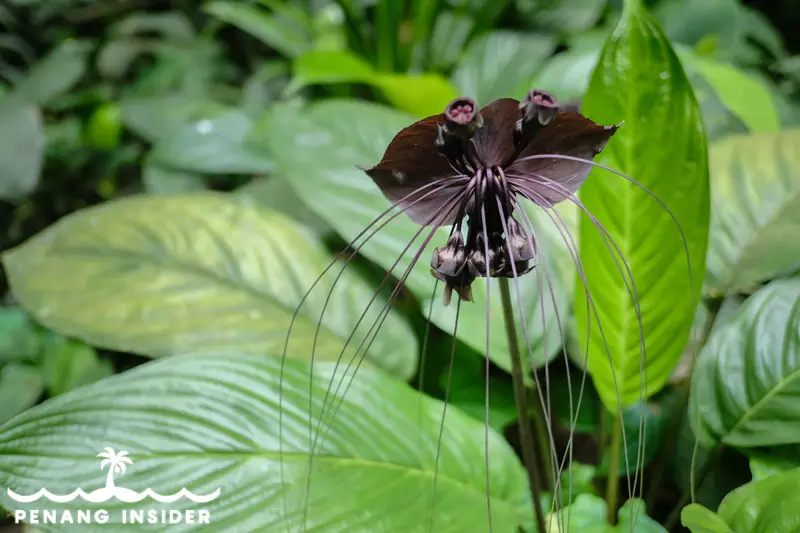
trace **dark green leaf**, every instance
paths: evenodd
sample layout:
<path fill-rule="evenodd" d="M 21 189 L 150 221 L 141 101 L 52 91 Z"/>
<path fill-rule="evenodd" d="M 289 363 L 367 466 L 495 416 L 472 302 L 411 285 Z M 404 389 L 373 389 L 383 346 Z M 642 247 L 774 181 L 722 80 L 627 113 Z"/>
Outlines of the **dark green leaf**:
<path fill-rule="evenodd" d="M 23 309 L 15 307 L 0 307 L 0 367 L 4 363 L 10 361 L 30 361 L 35 359 L 39 352 L 39 338 L 38 331 L 27 313 Z"/>
<path fill-rule="evenodd" d="M 43 391 L 42 378 L 38 369 L 32 366 L 13 363 L 0 368 L 0 425 L 32 406 L 37 402 Z"/>
<path fill-rule="evenodd" d="M 780 446 L 762 450 L 748 451 L 749 457 L 749 463 L 752 474 L 753 480 L 759 480 L 800 467 L 800 446 L 796 445 L 790 445 L 786 446 Z"/>
<path fill-rule="evenodd" d="M 302 530 L 306 487 L 310 488 L 306 525 L 320 533 L 382 533 L 428 530 L 435 482 L 436 502 L 433 529 L 440 533 L 464 533 L 487 524 L 487 498 L 483 456 L 486 437 L 489 443 L 492 520 L 495 531 L 513 531 L 530 516 L 527 477 L 514 451 L 501 437 L 453 408 L 448 408 L 437 465 L 437 450 L 443 403 L 428 398 L 380 372 L 362 368 L 346 394 L 334 388 L 322 419 L 320 413 L 330 380 L 343 377 L 329 365 L 317 365 L 311 384 L 306 364 L 289 359 L 283 368 L 279 357 L 226 356 L 179 356 L 154 362 L 50 400 L 0 427 L 0 505 L 8 509 L 33 508 L 38 504 L 18 504 L 10 499 L 5 488 L 27 495 L 45 487 L 53 493 L 67 494 L 82 486 L 87 491 L 104 485 L 107 473 L 100 470 L 97 454 L 107 447 L 128 452 L 133 462 L 115 483 L 138 492 L 148 487 L 164 495 L 186 487 L 197 495 L 220 489 L 219 498 L 201 506 L 210 512 L 209 532 L 227 532 L 237 528 L 256 531 Z M 189 509 L 199 507 L 185 498 L 164 506 L 148 499 L 138 503 L 105 502 L 47 503 L 52 509 L 107 509 L 109 523 L 81 527 L 83 531 L 118 531 L 121 509 Z M 126 531 L 195 532 L 198 526 L 183 524 L 124 525 Z M 328 431 L 313 450 L 313 465 L 309 465 L 309 425 Z M 331 401 L 340 406 L 331 425 Z M 311 466 L 311 483 L 305 483 Z"/>
<path fill-rule="evenodd" d="M 687 255 L 680 231 L 668 211 L 642 189 L 609 172 L 595 169 L 582 189 L 581 198 L 587 209 L 605 226 L 631 270 L 642 314 L 646 364 L 642 369 L 641 332 L 634 305 L 625 284 L 627 277 L 616 252 L 612 253 L 603 235 L 586 216 L 580 219 L 580 251 L 589 286 L 600 318 L 603 334 L 593 316 L 588 317 L 584 293 L 575 291 L 577 330 L 583 346 L 589 345 L 589 368 L 603 402 L 611 412 L 617 412 L 618 402 L 626 406 L 658 392 L 666 383 L 686 344 L 701 287 L 709 223 L 709 191 L 706 144 L 700 112 L 688 81 L 668 39 L 638 2 L 628 2 L 618 26 L 606 44 L 582 107 L 591 119 L 603 124 L 624 123 L 600 156 L 601 161 L 637 180 L 672 211 L 686 238 L 693 277 L 688 274 Z M 591 317 L 591 334 L 586 338 L 587 324 Z M 657 124 L 670 124 L 668 128 L 653 126 Z"/>
<path fill-rule="evenodd" d="M 355 167 L 377 163 L 394 134 L 414 120 L 410 117 L 379 105 L 350 101 L 327 100 L 302 111 L 290 106 L 275 106 L 259 124 L 258 129 L 278 167 L 276 175 L 294 187 L 297 195 L 347 240 L 353 239 L 390 205 L 369 177 Z M 548 276 L 532 274 L 520 279 L 521 294 L 525 309 L 529 342 L 524 341 L 524 328 L 517 324 L 522 347 L 529 346 L 538 365 L 553 356 L 562 343 L 548 288 L 543 303 L 538 300 L 538 281 L 553 283 L 557 306 L 563 318 L 567 303 L 563 266 L 566 247 L 542 210 L 531 210 L 540 240 Z M 405 249 L 420 228 L 403 214 L 388 222 L 359 252 L 398 276 L 403 274 L 427 235 L 427 231 Z M 473 285 L 474 302 L 462 305 L 459 318 L 458 337 L 475 350 L 486 353 L 486 310 L 485 283 L 479 279 Z M 432 249 L 447 241 L 448 229 L 440 228 L 418 260 L 422 263 L 411 269 L 405 285 L 420 301 L 421 308 L 427 314 L 435 281 L 427 267 Z M 507 371 L 511 368 L 503 320 L 490 320 L 491 360 Z M 440 285 L 435 296 L 432 321 L 443 330 L 452 332 L 457 305 L 442 306 Z M 499 294 L 495 287 L 492 292 L 490 313 L 492 317 L 502 317 Z M 517 295 L 512 290 L 512 302 L 516 309 Z M 547 332 L 547 347 L 543 346 L 545 327 Z M 541 312 L 542 304 L 545 308 L 544 321 Z"/>
<path fill-rule="evenodd" d="M 743 13 L 738 0 L 708 0 L 701 2 L 689 2 L 682 0 L 667 0 L 659 3 L 653 14 L 663 26 L 665 33 L 674 41 L 693 46 L 705 39 L 713 38 L 719 53 L 730 56 L 734 54 L 744 37 L 744 26 Z"/>
<path fill-rule="evenodd" d="M 183 353 L 247 353 L 257 357 L 269 349 L 282 353 L 290 320 L 303 295 L 331 259 L 309 232 L 284 216 L 221 194 L 203 193 L 191 195 L 130 197 L 74 213 L 2 257 L 14 296 L 37 320 L 54 330 L 98 346 L 155 357 Z M 374 291 L 352 272 L 346 272 L 329 301 L 318 343 L 317 357 L 335 360 Z M 412 376 L 416 368 L 417 342 L 405 321 L 391 313 L 370 350 L 375 362 L 404 378 Z M 317 321 L 338 268 L 332 268 L 310 295 L 299 314 L 289 346 L 295 354 L 309 359 Z M 377 317 L 384 301 L 378 299 L 362 322 L 349 347 L 352 353 Z M 343 360 L 350 362 L 349 351 Z"/>
<path fill-rule="evenodd" d="M 656 457 L 663 434 L 666 421 L 664 415 L 659 406 L 655 406 L 644 402 L 640 402 L 623 408 L 622 421 L 624 433 L 624 440 L 619 459 L 619 474 L 624 476 L 642 469 L 651 463 Z M 608 474 L 610 459 L 609 450 L 606 450 L 601 464 L 598 468 L 598 473 L 603 476 Z M 613 421 L 613 415 L 609 414 L 609 420 Z"/>
<path fill-rule="evenodd" d="M 795 270 L 800 266 L 800 168 L 800 129 L 777 133 L 733 137 L 713 145 L 710 154 L 713 210 L 706 279 L 707 288 L 716 293 L 728 293 L 746 289 L 755 284 Z"/>
<path fill-rule="evenodd" d="M 787 472 L 749 483 L 735 490 L 724 499 L 718 510 L 718 514 L 726 523 L 734 525 L 736 533 L 795 533 L 800 527 L 800 493 L 797 489 L 800 484 L 800 468 Z"/>
<path fill-rule="evenodd" d="M 543 62 L 550 54 L 556 45 L 553 37 L 525 34 L 507 31 L 494 31 L 471 43 L 452 76 L 452 83 L 463 94 L 474 98 L 480 105 L 484 105 L 495 99 L 510 97 L 520 99 L 532 88 L 531 81 Z"/>
<path fill-rule="evenodd" d="M 688 528 L 693 533 L 734 533 L 733 531 L 720 516 L 706 508 L 698 504 L 690 504 L 681 511 L 681 522 L 683 526 Z"/>
<path fill-rule="evenodd" d="M 99 359 L 95 350 L 91 347 L 82 342 L 69 339 L 50 333 L 45 336 L 41 358 L 41 370 L 46 390 L 50 396 L 55 396 L 94 382 L 113 374 L 113 367 L 109 361 Z"/>
<path fill-rule="evenodd" d="M 735 446 L 748 447 L 800 443 L 800 426 L 795 423 L 800 401 L 800 279 L 785 279 L 772 282 L 749 298 L 733 318 L 713 334 L 699 356 L 693 376 L 690 409 L 693 427 L 700 442 L 708 446 L 721 442 Z"/>

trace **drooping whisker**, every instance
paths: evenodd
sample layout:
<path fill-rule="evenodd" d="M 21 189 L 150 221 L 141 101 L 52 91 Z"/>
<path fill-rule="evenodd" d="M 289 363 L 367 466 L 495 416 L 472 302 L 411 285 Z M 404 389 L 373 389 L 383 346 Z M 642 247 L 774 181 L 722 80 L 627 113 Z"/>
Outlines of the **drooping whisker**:
<path fill-rule="evenodd" d="M 434 225 L 396 284 L 392 292 L 378 315 L 378 317 L 359 344 L 334 392 L 334 396 L 338 395 L 342 385 L 353 363 L 358 360 L 352 377 L 345 388 L 342 398 L 344 398 L 365 356 L 378 334 L 383 323 L 391 310 L 391 306 L 414 267 L 440 226 Z M 338 365 L 355 332 L 383 286 L 388 280 L 402 257 L 426 226 L 421 227 L 389 270 L 362 314 L 340 353 L 337 361 Z M 448 213 L 461 203 L 463 199 L 463 194 L 440 207 L 432 216 L 431 221 L 444 211 Z M 328 429 L 332 425 L 339 407 L 336 407 L 332 412 Z M 331 382 L 326 393 L 325 400 L 327 400 L 331 390 L 332 384 Z M 318 433 L 322 422 L 323 416 L 322 413 L 317 427 Z M 334 369 L 334 376 L 337 367 L 335 364 Z M 323 400 L 323 411 L 326 404 Z M 362 354 L 359 359 L 358 353 Z"/>
<path fill-rule="evenodd" d="M 488 517 L 489 533 L 493 533 L 492 521 L 491 498 L 491 492 L 489 462 L 489 401 L 490 387 L 489 383 L 490 367 L 490 317 L 491 281 L 489 264 L 487 264 L 485 269 L 486 289 L 486 309 L 485 313 L 486 319 L 486 351 L 485 358 L 486 362 L 485 371 L 485 411 L 484 415 L 485 437 L 484 449 L 485 461 L 485 482 L 487 497 L 487 511 Z M 489 236 L 487 232 L 487 223 L 485 206 L 481 204 L 481 215 L 484 250 L 484 258 L 489 258 Z"/>
<path fill-rule="evenodd" d="M 559 493 L 561 479 L 566 463 L 572 464 L 574 455 L 574 436 L 577 424 L 577 419 L 581 406 L 586 383 L 587 373 L 583 372 L 577 401 L 573 406 L 571 377 L 570 375 L 568 355 L 564 352 L 570 415 L 570 436 L 567 443 L 565 453 L 558 466 L 555 478 L 558 484 L 554 490 L 554 494 Z M 594 306 L 577 246 L 562 217 L 553 207 L 544 209 L 547 215 L 553 223 L 566 245 L 572 260 L 576 267 L 583 284 L 587 303 L 587 317 Z M 523 215 L 530 231 L 533 232 L 533 225 L 522 205 L 515 201 Z M 569 473 L 567 501 L 572 501 L 572 473 L 570 469 Z M 567 506 L 567 532 L 571 521 L 571 507 Z M 588 356 L 588 344 L 584 352 L 583 367 L 586 368 Z M 587 320 L 587 339 L 591 330 L 591 321 Z"/>
<path fill-rule="evenodd" d="M 332 284 L 320 315 L 320 324 L 330 298 L 338 282 L 349 263 L 369 240 L 393 220 L 402 214 L 409 208 L 431 196 L 446 189 L 469 181 L 467 177 L 437 180 L 423 186 L 409 194 L 383 211 L 376 217 L 348 243 L 346 248 L 351 250 L 350 254 L 345 258 L 342 268 Z M 301 309 L 308 297 L 332 267 L 338 262 L 340 258 L 333 258 L 301 298 L 290 320 L 284 344 L 279 373 L 279 383 L 283 383 L 283 378 L 285 371 L 285 362 L 292 331 Z M 283 389 L 281 385 L 278 392 L 279 440 L 279 463 L 281 486 L 285 486 L 285 475 L 283 465 Z M 309 387 L 313 380 L 313 367 L 314 355 L 320 326 L 319 323 L 315 333 L 311 359 L 312 365 L 309 372 Z M 363 241 L 353 248 L 356 242 L 367 233 L 387 215 L 399 207 L 402 207 L 369 233 Z M 429 190 L 410 202 L 408 206 L 403 207 L 399 204 L 424 190 Z M 284 515 L 287 514 L 285 497 L 281 497 Z M 311 424 L 308 435 L 311 442 Z M 310 404 L 313 399 L 309 396 Z"/>
<path fill-rule="evenodd" d="M 456 306 L 456 311 L 453 331 L 452 336 L 451 351 L 447 377 L 442 415 L 440 423 L 435 460 L 433 487 L 432 491 L 431 512 L 428 533 L 432 533 L 433 529 L 437 487 L 438 479 L 438 469 L 445 423 L 447 408 L 449 401 L 453 371 L 453 367 L 455 362 L 455 352 L 457 340 L 457 331 L 462 299 L 457 297 Z"/>
<path fill-rule="evenodd" d="M 640 372 L 644 378 L 640 382 L 640 399 L 646 398 L 647 377 L 644 363 L 645 357 L 645 350 L 642 319 L 638 293 L 632 273 L 624 255 L 615 241 L 604 227 L 573 194 L 557 184 L 541 176 L 528 175 L 526 176 L 513 176 L 516 180 L 514 185 L 534 202 L 540 201 L 544 198 L 529 186 L 530 183 L 550 189 L 563 194 L 589 217 L 595 227 L 599 231 L 604 243 L 612 257 L 628 293 L 632 300 L 640 332 Z M 617 381 L 607 344 L 598 316 L 596 315 L 598 322 L 599 330 L 603 336 L 603 341 L 606 348 L 615 388 L 619 392 L 619 385 Z M 637 459 L 633 485 L 636 486 L 639 474 L 639 462 L 644 460 L 643 453 L 637 451 Z M 625 457 L 629 494 L 633 494 L 631 487 L 629 459 L 626 452 Z M 638 448 L 642 449 L 644 445 L 644 435 L 645 429 L 641 427 Z M 622 416 L 621 403 L 618 399 L 618 416 Z M 614 251 L 618 254 L 625 270 L 625 274 L 616 256 Z M 622 432 L 623 441 L 626 439 L 624 426 Z M 640 420 L 640 428 L 644 421 Z"/>
<path fill-rule="evenodd" d="M 416 239 L 424 230 L 427 225 L 422 225 L 417 231 L 384 278 L 366 307 L 347 339 L 335 363 L 332 375 L 335 377 L 337 371 L 346 350 L 353 338 L 367 312 L 378 296 L 382 288 L 391 276 L 393 270 Z M 306 504 L 303 511 L 303 525 L 304 531 L 307 519 L 307 508 L 311 482 L 311 472 L 313 464 L 313 452 L 316 447 L 320 429 L 325 413 L 325 408 L 331 392 L 333 381 L 333 377 L 331 383 L 327 389 L 323 402 L 317 425 L 317 432 L 315 437 L 312 437 L 313 433 L 313 425 L 312 418 L 309 418 L 309 440 L 311 441 L 309 453 L 309 463 L 308 465 L 309 475 L 307 479 L 305 496 L 306 500 Z M 433 220 L 438 216 L 449 206 L 448 212 L 461 202 L 463 195 L 463 190 L 461 194 L 457 194 L 451 198 L 450 202 L 436 210 L 429 218 L 429 222 Z M 312 388 L 313 380 L 313 355 L 312 357 L 312 364 L 309 371 L 310 378 L 309 381 L 309 413 L 313 410 Z M 428 238 L 417 256 L 417 258 L 432 237 L 438 227 L 437 225 L 431 232 Z M 387 305 L 389 305 L 403 282 L 400 281 L 392 294 Z M 348 259 L 349 261 L 364 243 L 362 243 Z M 413 266 L 413 264 L 406 270 L 406 276 Z M 334 288 L 328 294 L 327 303 Z M 370 238 L 376 233 L 374 231 Z M 348 371 L 345 370 L 345 377 Z M 432 194 L 437 191 L 431 191 Z M 359 352 L 356 352 L 355 358 Z M 320 323 L 322 319 L 321 314 Z"/>
<path fill-rule="evenodd" d="M 541 453 L 546 453 L 551 464 L 545 466 L 548 468 L 552 467 L 555 472 L 557 467 L 556 462 L 557 453 L 552 425 L 552 409 L 549 401 L 545 402 L 533 355 L 521 291 L 519 285 L 519 277 L 514 260 L 510 260 L 515 289 L 526 347 L 527 348 L 532 370 L 549 440 L 549 450 L 542 449 Z M 543 266 L 545 270 L 545 278 L 549 285 L 554 308 L 558 316 L 557 305 L 546 265 L 540 259 L 542 249 L 532 229 L 526 234 L 531 241 L 532 248 L 539 251 L 536 258 L 537 265 L 535 269 L 535 273 L 539 289 L 537 297 L 539 302 L 542 324 L 544 351 L 548 351 L 546 316 L 544 301 L 544 291 L 539 266 Z M 502 202 L 496 197 L 500 218 L 504 233 L 509 234 Z M 557 500 L 558 482 L 554 476 L 553 499 L 553 505 Z M 545 366 L 545 381 L 548 392 L 550 390 L 548 370 Z M 507 239 L 506 244 L 509 258 L 514 257 L 510 243 Z M 565 343 L 559 317 L 558 322 L 561 333 L 562 346 Z M 511 198 L 511 203 L 521 209 L 520 204 Z M 500 175 L 505 183 L 507 179 L 501 170 Z M 520 412 L 520 416 L 528 416 L 525 414 Z"/>

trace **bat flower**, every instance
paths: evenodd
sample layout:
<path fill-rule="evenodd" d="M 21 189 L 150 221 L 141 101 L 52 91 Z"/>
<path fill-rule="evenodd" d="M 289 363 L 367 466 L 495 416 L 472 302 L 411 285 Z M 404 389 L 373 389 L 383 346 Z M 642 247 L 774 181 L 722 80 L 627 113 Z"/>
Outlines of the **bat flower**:
<path fill-rule="evenodd" d="M 430 272 L 445 285 L 444 304 L 448 304 L 454 290 L 461 300 L 471 301 L 471 284 L 478 277 L 515 277 L 527 273 L 536 265 L 537 247 L 518 199 L 525 198 L 540 206 L 549 207 L 572 196 L 585 181 L 591 169 L 591 161 L 605 146 L 618 127 L 599 125 L 578 113 L 560 109 L 553 95 L 539 90 L 530 90 L 521 101 L 510 98 L 496 100 L 479 110 L 474 100 L 462 96 L 449 103 L 443 113 L 425 118 L 400 131 L 392 140 L 378 164 L 364 170 L 393 204 L 398 206 L 415 222 L 423 226 L 453 226 L 446 246 L 434 249 Z M 468 228 L 464 236 L 465 219 Z"/>

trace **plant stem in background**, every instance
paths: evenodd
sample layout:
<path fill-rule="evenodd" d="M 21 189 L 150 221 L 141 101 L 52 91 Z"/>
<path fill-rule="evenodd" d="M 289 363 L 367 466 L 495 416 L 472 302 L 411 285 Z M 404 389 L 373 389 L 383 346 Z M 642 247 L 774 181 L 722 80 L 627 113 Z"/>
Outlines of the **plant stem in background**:
<path fill-rule="evenodd" d="M 597 463 L 598 465 L 602 464 L 608 437 L 608 415 L 605 407 L 601 401 L 599 407 L 598 424 L 597 447 Z"/>
<path fill-rule="evenodd" d="M 528 407 L 526 386 L 525 386 L 521 358 L 516 331 L 508 281 L 508 278 L 499 278 L 499 282 L 503 312 L 512 364 L 512 376 L 515 401 L 518 414 L 518 422 L 523 460 L 529 475 L 530 487 L 536 522 L 538 526 L 538 531 L 546 532 L 545 519 L 541 503 L 541 481 L 530 422 L 530 411 Z"/>
<path fill-rule="evenodd" d="M 622 415 L 620 410 L 614 422 L 611 438 L 611 443 L 609 453 L 609 466 L 606 490 L 607 516 L 608 523 L 615 526 L 617 522 L 617 509 L 619 501 L 619 479 L 620 459 L 622 444 Z"/>
<path fill-rule="evenodd" d="M 665 427 L 665 437 L 659 449 L 658 456 L 654 462 L 652 475 L 646 498 L 646 508 L 652 509 L 658 496 L 666 466 L 674 455 L 680 433 L 680 427 L 683 422 L 690 398 L 691 378 L 698 353 L 706 343 L 717 317 L 723 302 L 723 299 L 710 299 L 706 304 L 708 314 L 696 346 L 691 350 L 688 377 L 679 387 L 677 402 L 670 415 L 668 422 Z"/>
<path fill-rule="evenodd" d="M 716 466 L 725 449 L 725 445 L 721 444 L 713 449 L 703 466 L 696 476 L 695 490 L 700 488 L 710 473 Z M 680 499 L 674 507 L 665 523 L 665 529 L 670 530 L 677 525 L 682 510 L 689 502 L 693 493 L 691 485 L 682 495 Z"/>

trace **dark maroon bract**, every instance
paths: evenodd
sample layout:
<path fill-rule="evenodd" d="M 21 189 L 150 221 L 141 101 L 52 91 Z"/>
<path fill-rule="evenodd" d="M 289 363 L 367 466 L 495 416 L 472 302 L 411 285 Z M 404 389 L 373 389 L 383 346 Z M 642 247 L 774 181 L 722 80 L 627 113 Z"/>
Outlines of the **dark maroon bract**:
<path fill-rule="evenodd" d="M 546 91 L 532 90 L 520 101 L 509 98 L 496 100 L 479 110 L 472 98 L 460 97 L 452 101 L 443 113 L 420 120 L 396 134 L 377 166 L 363 169 L 377 184 L 388 199 L 405 211 L 414 222 L 426 226 L 454 226 L 445 247 L 435 249 L 431 264 L 433 276 L 445 283 L 445 305 L 449 302 L 454 289 L 462 300 L 471 301 L 471 284 L 478 277 L 515 277 L 530 271 L 535 265 L 537 246 L 527 215 L 523 214 L 528 229 L 517 219 L 521 210 L 517 197 L 523 197 L 540 206 L 548 207 L 572 196 L 585 181 L 591 169 L 591 161 L 605 146 L 618 127 L 599 125 L 576 112 L 560 110 L 554 97 Z M 461 228 L 466 217 L 469 222 L 465 239 Z"/>

